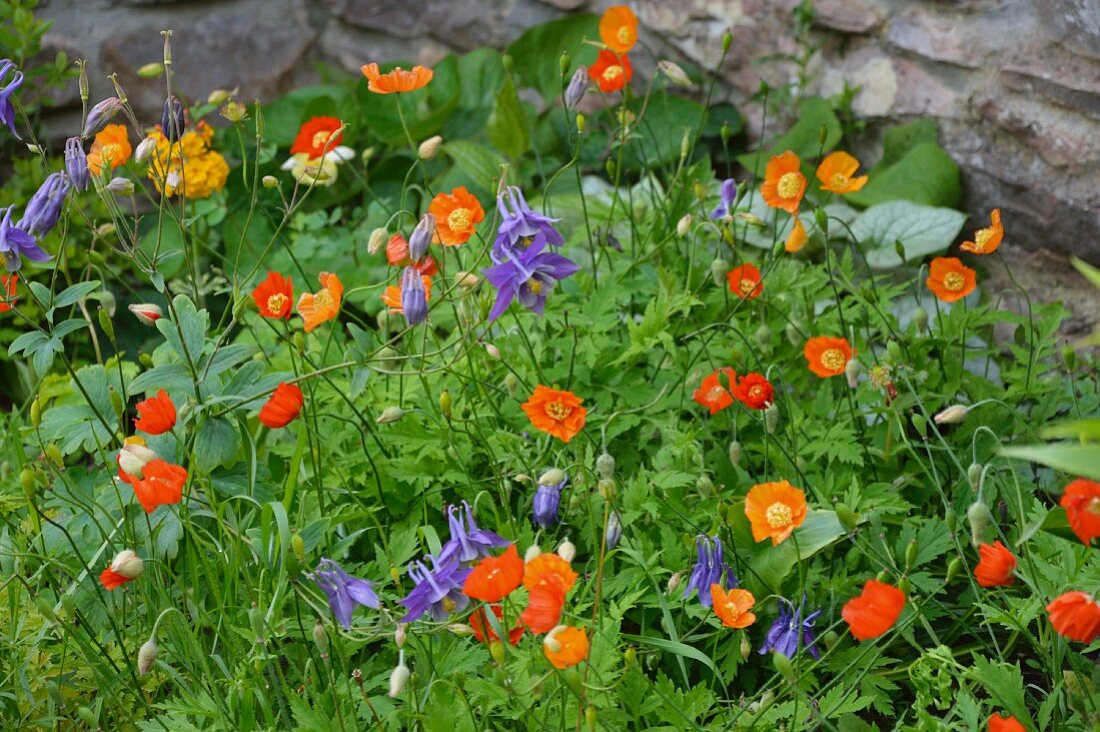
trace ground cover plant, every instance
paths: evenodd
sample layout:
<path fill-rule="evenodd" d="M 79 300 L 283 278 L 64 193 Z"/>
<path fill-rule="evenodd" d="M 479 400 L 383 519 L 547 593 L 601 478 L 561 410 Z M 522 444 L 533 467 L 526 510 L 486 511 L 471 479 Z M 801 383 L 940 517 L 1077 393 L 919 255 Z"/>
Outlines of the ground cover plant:
<path fill-rule="evenodd" d="M 1100 561 L 1100 419 L 1095 360 L 1057 344 L 1063 307 L 1026 302 L 1022 315 L 982 287 L 1013 227 L 996 209 L 977 223 L 959 211 L 960 175 L 927 120 L 888 129 L 873 166 L 848 153 L 858 134 L 844 101 L 761 86 L 763 142 L 748 146 L 738 110 L 712 101 L 719 69 L 686 69 L 647 53 L 629 6 L 532 27 L 504 52 L 485 48 L 412 69 L 363 58 L 362 75 L 296 90 L 265 106 L 217 89 L 205 99 L 180 99 L 173 78 L 172 33 L 142 76 L 165 83 L 162 119 L 139 118 L 125 94 L 91 100 L 81 67 L 82 123 L 60 146 L 40 137 L 30 91 L 65 79 L 68 63 L 23 76 L 44 28 L 10 3 L 25 30 L 0 64 L 0 116 L 12 167 L 0 199 L 6 435 L 2 451 L 0 718 L 7 729 L 480 729 L 1087 730 L 1100 726 Z"/>

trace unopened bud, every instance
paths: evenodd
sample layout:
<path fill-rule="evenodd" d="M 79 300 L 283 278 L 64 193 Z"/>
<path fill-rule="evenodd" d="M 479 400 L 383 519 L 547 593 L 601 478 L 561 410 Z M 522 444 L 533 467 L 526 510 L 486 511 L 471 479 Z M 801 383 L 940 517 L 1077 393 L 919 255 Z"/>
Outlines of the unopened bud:
<path fill-rule="evenodd" d="M 565 473 L 561 470 L 557 468 L 552 468 L 541 475 L 538 480 L 538 485 L 546 487 L 559 485 L 565 481 L 566 477 Z"/>
<path fill-rule="evenodd" d="M 134 162 L 140 165 L 144 164 L 152 155 L 156 148 L 156 140 L 151 137 L 146 137 L 136 146 L 134 154 Z"/>
<path fill-rule="evenodd" d="M 686 213 L 678 220 L 676 230 L 678 236 L 685 237 L 690 231 L 693 218 L 690 213 Z"/>
<path fill-rule="evenodd" d="M 465 271 L 460 271 L 454 275 L 455 286 L 464 290 L 469 290 L 475 287 L 480 281 L 476 274 Z"/>
<path fill-rule="evenodd" d="M 845 367 L 845 374 L 849 388 L 854 389 L 858 386 L 858 382 L 859 376 L 862 371 L 862 367 L 859 361 L 853 358 L 848 361 Z"/>
<path fill-rule="evenodd" d="M 128 579 L 135 579 L 141 576 L 144 570 L 144 564 L 142 559 L 132 550 L 127 549 L 119 552 L 112 561 L 110 567 L 112 571 Z"/>
<path fill-rule="evenodd" d="M 917 307 L 913 314 L 912 320 L 918 332 L 923 334 L 928 332 L 929 316 L 926 310 L 922 307 Z"/>
<path fill-rule="evenodd" d="M 846 531 L 850 532 L 856 529 L 859 523 L 859 515 L 844 503 L 838 503 L 836 506 L 836 513 L 838 520 Z"/>
<path fill-rule="evenodd" d="M 740 645 L 740 650 L 743 661 L 747 661 L 752 650 L 752 646 L 747 634 L 742 634 Z"/>
<path fill-rule="evenodd" d="M 1062 357 L 1067 370 L 1072 371 L 1076 368 L 1077 360 L 1076 350 L 1068 343 L 1062 348 Z"/>
<path fill-rule="evenodd" d="M 949 563 L 945 577 L 945 583 L 949 584 L 961 573 L 963 566 L 962 560 L 956 556 Z"/>
<path fill-rule="evenodd" d="M 367 247 L 368 254 L 374 255 L 381 251 L 385 246 L 387 242 L 387 231 L 382 227 L 373 229 L 370 235 Z"/>
<path fill-rule="evenodd" d="M 727 280 L 727 275 L 730 269 L 729 262 L 721 258 L 716 258 L 711 263 L 710 269 L 712 280 L 716 286 L 721 287 L 725 285 Z"/>
<path fill-rule="evenodd" d="M 327 633 L 322 623 L 318 621 L 314 626 L 312 630 L 312 638 L 318 650 L 322 657 L 326 657 L 329 649 L 329 641 Z"/>
<path fill-rule="evenodd" d="M 696 482 L 696 489 L 705 497 L 712 495 L 714 491 L 714 486 L 713 481 L 705 474 L 699 477 Z"/>
<path fill-rule="evenodd" d="M 503 384 L 505 388 L 511 396 L 514 396 L 519 384 L 518 379 L 513 373 L 509 372 L 503 379 Z M 486 348 L 487 352 L 490 348 L 487 344 Z M 491 356 L 493 352 L 489 351 Z M 493 350 L 496 350 L 494 346 Z"/>
<path fill-rule="evenodd" d="M 268 189 L 273 189 L 277 187 L 279 183 L 278 179 L 272 175 L 266 175 L 262 177 L 261 182 L 264 187 Z"/>
<path fill-rule="evenodd" d="M 112 343 L 115 341 L 115 334 L 112 321 L 106 310 L 104 308 L 100 307 L 97 314 L 98 320 L 101 328 L 105 334 Z"/>
<path fill-rule="evenodd" d="M 981 478 L 983 467 L 981 463 L 972 463 L 967 470 L 968 479 L 972 488 L 977 491 L 980 491 L 981 487 Z"/>
<path fill-rule="evenodd" d="M 296 532 L 292 534 L 290 544 L 295 557 L 300 562 L 305 562 L 305 547 L 304 540 L 301 535 Z"/>
<path fill-rule="evenodd" d="M 389 687 L 388 696 L 392 698 L 399 696 L 405 687 L 411 675 L 409 668 L 404 664 L 403 651 L 399 657 L 398 664 L 391 673 L 389 680 Z"/>
<path fill-rule="evenodd" d="M 582 114 L 578 113 L 575 120 L 578 133 L 583 133 L 585 128 L 586 122 L 586 117 Z"/>
<path fill-rule="evenodd" d="M 991 542 L 995 536 L 995 526 L 993 514 L 984 502 L 978 500 L 971 504 L 967 512 L 967 518 L 970 526 L 972 547 L 976 548 L 982 544 Z"/>
<path fill-rule="evenodd" d="M 616 464 L 615 458 L 606 452 L 597 457 L 596 464 L 597 471 L 601 478 L 609 479 L 613 477 L 615 472 Z"/>
<path fill-rule="evenodd" d="M 610 501 L 614 499 L 615 493 L 615 481 L 610 478 L 602 478 L 598 481 L 597 486 L 598 492 L 605 501 Z"/>
<path fill-rule="evenodd" d="M 676 572 L 671 575 L 668 581 L 666 589 L 666 595 L 672 595 L 677 590 L 680 585 L 682 578 L 682 572 Z"/>
<path fill-rule="evenodd" d="M 723 53 L 728 52 L 732 43 L 732 33 L 728 30 L 723 34 L 722 43 L 722 47 Z"/>
<path fill-rule="evenodd" d="M 905 564 L 906 572 L 910 571 L 915 565 L 918 555 L 918 546 L 916 540 L 911 540 L 907 545 L 905 557 Z"/>
<path fill-rule="evenodd" d="M 617 510 L 612 510 L 609 515 L 604 535 L 605 544 L 608 550 L 614 549 L 618 544 L 621 538 L 622 530 L 621 518 Z"/>
<path fill-rule="evenodd" d="M 444 390 L 439 397 L 439 405 L 441 412 L 448 421 L 451 419 L 452 413 L 452 398 L 450 393 L 448 390 Z"/>
<path fill-rule="evenodd" d="M 915 413 L 910 416 L 910 421 L 915 430 L 922 439 L 927 437 L 927 421 L 923 415 Z"/>
<path fill-rule="evenodd" d="M 793 682 L 796 677 L 792 662 L 786 655 L 775 650 L 772 654 L 772 660 L 774 668 L 787 680 Z"/>
<path fill-rule="evenodd" d="M 121 177 L 115 177 L 106 185 L 106 190 L 115 195 L 132 195 L 135 189 L 134 183 L 129 179 Z"/>
<path fill-rule="evenodd" d="M 485 349 L 489 356 L 496 360 L 501 360 L 501 355 L 499 349 L 495 345 L 488 343 L 484 344 Z M 514 380 L 515 376 L 511 374 L 509 374 Z M 507 376 L 506 381 L 507 383 Z"/>
<path fill-rule="evenodd" d="M 887 352 L 890 358 L 893 363 L 898 363 L 904 360 L 901 347 L 898 342 L 894 340 L 887 341 Z"/>
<path fill-rule="evenodd" d="M 157 78 L 164 74 L 165 68 L 163 64 L 159 62 L 153 62 L 141 66 L 137 71 L 137 75 L 142 78 L 151 79 Z"/>
<path fill-rule="evenodd" d="M 445 626 L 446 630 L 457 637 L 469 637 L 474 635 L 474 630 L 470 625 L 461 623 L 452 623 Z"/>
<path fill-rule="evenodd" d="M 963 422 L 966 418 L 970 410 L 967 406 L 955 404 L 948 407 L 937 414 L 933 417 L 933 421 L 937 424 L 958 424 Z"/>
<path fill-rule="evenodd" d="M 407 639 L 407 625 L 399 622 L 394 633 L 394 639 L 395 643 L 399 649 L 403 647 Z"/>
<path fill-rule="evenodd" d="M 728 444 L 727 454 L 732 467 L 738 467 L 741 458 L 742 450 L 741 444 L 738 440 L 733 440 Z"/>
<path fill-rule="evenodd" d="M 442 143 L 442 136 L 435 135 L 422 142 L 418 148 L 418 156 L 423 160 L 429 160 L 435 157 Z"/>
<path fill-rule="evenodd" d="M 41 406 L 40 397 L 36 396 L 32 402 L 30 408 L 30 419 L 32 426 L 37 427 L 41 424 Z"/>
<path fill-rule="evenodd" d="M 691 80 L 683 69 L 678 65 L 673 62 L 666 60 L 660 60 L 657 65 L 661 72 L 666 75 L 673 84 L 689 88 L 692 84 Z"/>
<path fill-rule="evenodd" d="M 505 651 L 502 643 L 498 640 L 490 641 L 489 648 L 490 654 L 494 661 L 499 665 L 503 665 L 505 661 Z"/>
<path fill-rule="evenodd" d="M 386 424 L 398 421 L 404 416 L 404 410 L 398 406 L 391 406 L 384 409 L 380 415 L 376 419 L 376 424 Z"/>
<path fill-rule="evenodd" d="M 139 648 L 137 660 L 137 671 L 139 676 L 143 676 L 151 670 L 156 660 L 158 653 L 158 648 L 155 639 L 151 638 Z"/>
<path fill-rule="evenodd" d="M 764 418 L 766 430 L 768 434 L 773 434 L 777 426 L 779 415 L 779 410 L 777 404 L 771 403 L 764 411 Z"/>
<path fill-rule="evenodd" d="M 558 547 L 556 552 L 561 558 L 567 562 L 572 562 L 576 554 L 576 547 L 567 537 Z"/>

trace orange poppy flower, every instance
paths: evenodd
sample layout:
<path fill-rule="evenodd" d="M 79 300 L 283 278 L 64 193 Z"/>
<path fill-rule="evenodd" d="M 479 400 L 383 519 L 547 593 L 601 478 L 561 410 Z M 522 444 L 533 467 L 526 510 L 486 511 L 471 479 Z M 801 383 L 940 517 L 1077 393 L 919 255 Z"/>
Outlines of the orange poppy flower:
<path fill-rule="evenodd" d="M 1078 591 L 1072 591 L 1063 594 L 1046 606 L 1054 630 L 1068 639 L 1084 643 L 1091 643 L 1100 633 L 1100 604 L 1092 595 Z"/>
<path fill-rule="evenodd" d="M 750 610 L 755 605 L 755 597 L 749 592 L 742 589 L 732 589 L 727 592 L 718 584 L 711 584 L 710 590 L 714 611 L 725 627 L 734 628 L 745 628 L 755 623 L 756 617 Z"/>
<path fill-rule="evenodd" d="M 398 232 L 390 238 L 386 246 L 386 254 L 388 263 L 392 266 L 403 267 L 411 264 L 423 275 L 430 277 L 438 274 L 438 267 L 430 255 L 425 256 L 422 260 L 416 263 L 411 262 L 409 258 L 408 241 Z M 430 284 L 426 282 L 426 291 L 430 288 Z"/>
<path fill-rule="evenodd" d="M 692 392 L 692 400 L 708 408 L 713 415 L 731 405 L 734 401 L 733 395 L 720 383 L 719 373 L 723 373 L 732 389 L 736 380 L 736 374 L 732 368 L 724 367 L 714 372 L 703 379 L 699 388 Z"/>
<path fill-rule="evenodd" d="M 560 670 L 576 665 L 586 658 L 589 650 L 589 642 L 583 629 L 567 626 L 558 626 L 547 635 L 544 641 L 544 653 L 553 666 Z"/>
<path fill-rule="evenodd" d="M 14 274 L 0 276 L 0 313 L 11 311 L 17 292 L 18 276 Z"/>
<path fill-rule="evenodd" d="M 801 172 L 801 162 L 797 155 L 789 150 L 772 158 L 766 166 L 765 179 L 761 187 L 761 194 L 768 206 L 785 210 L 795 216 L 807 186 L 806 178 Z"/>
<path fill-rule="evenodd" d="M 1013 554 L 998 540 L 991 544 L 981 544 L 978 548 L 980 560 L 974 571 L 975 578 L 980 586 L 984 587 L 1005 586 L 1012 585 L 1015 581 L 1013 573 L 1017 565 L 1017 561 Z"/>
<path fill-rule="evenodd" d="M 94 176 L 100 176 L 105 165 L 108 172 L 124 164 L 129 158 L 132 152 L 132 148 L 128 138 L 126 126 L 122 124 L 108 124 L 96 136 L 87 157 L 88 168 Z"/>
<path fill-rule="evenodd" d="M 380 297 L 389 308 L 389 313 L 399 314 L 403 313 L 401 289 L 399 285 L 387 286 Z M 431 285 L 432 281 L 430 277 L 422 273 L 422 280 L 425 291 L 425 302 L 430 302 L 431 296 Z M 432 265 L 434 269 L 434 261 Z"/>
<path fill-rule="evenodd" d="M 745 513 L 750 521 L 754 540 L 758 542 L 770 538 L 774 546 L 787 539 L 795 529 L 803 523 L 807 514 L 807 506 L 804 491 L 792 486 L 786 479 L 782 481 L 759 484 L 752 487 L 746 496 Z"/>
<path fill-rule="evenodd" d="M 530 397 L 521 407 L 528 416 L 534 427 L 568 443 L 585 425 L 587 411 L 582 405 L 583 399 L 579 398 L 570 391 L 553 389 L 539 384 Z"/>
<path fill-rule="evenodd" d="M 524 562 L 517 554 L 515 545 L 511 544 L 503 554 L 497 557 L 487 556 L 480 560 L 467 577 L 463 585 L 463 592 L 469 597 L 491 603 L 499 602 L 521 584 L 524 568 Z"/>
<path fill-rule="evenodd" d="M 189 473 L 183 468 L 157 458 L 143 465 L 141 478 L 131 478 L 130 482 L 140 504 L 147 513 L 151 513 L 159 506 L 179 503 L 182 497 L 182 489 Z"/>
<path fill-rule="evenodd" d="M 1026 728 L 1013 716 L 1002 716 L 999 714 L 994 714 L 988 719 L 987 732 L 1027 732 Z"/>
<path fill-rule="evenodd" d="M 980 255 L 992 253 L 998 248 L 1003 238 L 1004 230 L 1002 225 L 1000 209 L 993 209 L 990 216 L 992 226 L 976 231 L 974 241 L 965 241 L 959 246 L 962 251 Z"/>
<path fill-rule="evenodd" d="M 774 390 L 772 385 L 763 375 L 754 372 L 746 375 L 738 380 L 738 385 L 732 388 L 732 395 L 748 408 L 760 410 L 766 409 L 773 402 Z"/>
<path fill-rule="evenodd" d="M 876 638 L 887 632 L 895 623 L 900 616 L 905 604 L 905 595 L 901 590 L 876 580 L 868 580 L 860 596 L 852 598 L 842 608 L 842 617 L 847 622 L 854 637 L 861 641 Z"/>
<path fill-rule="evenodd" d="M 958 258 L 950 257 L 935 257 L 930 264 L 930 274 L 926 281 L 928 288 L 943 302 L 954 302 L 969 295 L 976 288 L 976 275 L 975 271 L 965 266 Z"/>
<path fill-rule="evenodd" d="M 406 92 L 414 91 L 424 87 L 431 81 L 434 75 L 432 69 L 417 65 L 411 70 L 407 70 L 397 67 L 385 74 L 380 73 L 378 63 L 370 63 L 361 67 L 361 71 L 368 80 L 368 89 L 373 92 L 383 94 Z"/>
<path fill-rule="evenodd" d="M 488 643 L 500 640 L 488 620 L 483 606 L 478 606 L 470 616 L 470 625 L 477 640 L 482 643 Z M 522 624 L 518 624 L 509 631 L 509 644 L 515 646 L 526 630 Z M 501 606 L 495 604 L 489 607 L 499 622 L 502 618 L 503 614 Z"/>
<path fill-rule="evenodd" d="M 308 333 L 323 323 L 335 318 L 339 311 L 344 287 L 337 275 L 323 271 L 318 278 L 323 288 L 316 293 L 304 293 L 300 296 L 297 306 L 298 313 L 302 316 L 304 323 L 304 330 Z"/>
<path fill-rule="evenodd" d="M 134 425 L 136 429 L 154 435 L 159 435 L 172 429 L 176 423 L 177 413 L 173 402 L 165 390 L 160 389 L 154 397 L 148 398 L 136 404 L 138 417 L 134 419 Z"/>
<path fill-rule="evenodd" d="M 761 271 L 754 265 L 749 262 L 728 271 L 727 276 L 729 290 L 743 299 L 756 299 L 762 292 Z"/>
<path fill-rule="evenodd" d="M 843 338 L 823 337 L 809 338 L 804 347 L 804 356 L 807 361 L 809 369 L 819 377 L 826 378 L 843 374 L 848 362 L 852 359 L 853 352 L 847 340 Z"/>
<path fill-rule="evenodd" d="M 561 581 L 564 590 L 567 591 L 573 587 L 578 576 L 576 572 L 572 570 L 570 563 L 557 554 L 544 552 L 527 562 L 524 567 L 523 582 L 524 587 L 531 591 L 550 577 L 554 577 Z"/>
<path fill-rule="evenodd" d="M 292 312 L 293 292 L 292 278 L 282 276 L 279 272 L 269 271 L 267 277 L 253 290 L 252 295 L 261 315 L 268 318 L 288 318 Z"/>
<path fill-rule="evenodd" d="M 604 12 L 599 24 L 599 34 L 604 44 L 617 53 L 624 54 L 632 49 L 637 41 L 638 19 L 634 12 L 628 7 L 620 5 L 610 7 Z"/>
<path fill-rule="evenodd" d="M 623 89 L 632 77 L 632 68 L 629 59 L 626 55 L 619 55 L 609 50 L 600 50 L 595 63 L 588 67 L 588 75 L 597 85 L 602 92 L 614 92 Z"/>
<path fill-rule="evenodd" d="M 270 428 L 275 429 L 284 427 L 297 418 L 304 404 L 304 398 L 301 389 L 294 384 L 280 383 L 260 410 L 258 418 L 261 423 Z"/>
<path fill-rule="evenodd" d="M 100 581 L 106 590 L 112 591 L 120 586 L 137 578 L 143 573 L 144 567 L 143 561 L 131 550 L 122 550 L 100 574 Z"/>
<path fill-rule="evenodd" d="M 528 604 L 525 610 L 521 613 L 520 621 L 535 634 L 549 632 L 559 624 L 566 597 L 566 589 L 559 575 L 551 574 L 543 578 L 535 587 L 530 589 L 528 595 Z"/>
<path fill-rule="evenodd" d="M 114 571 L 109 566 L 100 573 L 100 581 L 105 590 L 112 591 L 122 585 L 134 579 L 126 577 Z"/>
<path fill-rule="evenodd" d="M 822 183 L 821 189 L 835 193 L 842 194 L 858 191 L 867 183 L 868 179 L 866 175 L 856 178 L 852 177 L 859 166 L 859 160 L 845 152 L 837 151 L 827 156 L 819 165 L 816 172 L 816 176 Z"/>
<path fill-rule="evenodd" d="M 290 149 L 291 155 L 301 153 L 307 155 L 309 159 L 321 158 L 326 154 L 331 152 L 339 145 L 343 138 L 342 121 L 335 117 L 320 116 L 314 117 L 302 124 Z"/>
<path fill-rule="evenodd" d="M 463 185 L 448 193 L 438 193 L 429 205 L 429 212 L 434 216 L 436 223 L 436 230 L 433 241 L 448 246 L 456 246 L 468 241 L 475 232 L 477 224 L 484 220 L 484 212 L 478 200 Z"/>
<path fill-rule="evenodd" d="M 785 242 L 784 248 L 787 253 L 795 253 L 803 249 L 808 240 L 808 235 L 804 226 L 799 217 L 795 215 L 793 228 Z"/>
<path fill-rule="evenodd" d="M 1070 527 L 1077 536 L 1084 544 L 1089 545 L 1093 539 L 1100 537 L 1100 483 L 1084 479 L 1076 479 L 1066 486 L 1059 504 L 1065 509 Z"/>

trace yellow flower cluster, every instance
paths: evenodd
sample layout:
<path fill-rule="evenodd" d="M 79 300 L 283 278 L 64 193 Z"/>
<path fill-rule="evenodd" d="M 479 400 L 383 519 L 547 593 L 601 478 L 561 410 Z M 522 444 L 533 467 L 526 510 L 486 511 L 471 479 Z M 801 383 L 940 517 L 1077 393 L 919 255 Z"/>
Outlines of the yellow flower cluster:
<path fill-rule="evenodd" d="M 155 141 L 155 149 L 150 159 L 149 176 L 157 190 L 168 196 L 181 195 L 190 199 L 203 199 L 222 189 L 226 183 L 229 167 L 224 157 L 209 147 L 214 130 L 203 122 L 197 128 L 184 134 L 177 143 L 171 144 L 159 129 L 150 134 Z"/>

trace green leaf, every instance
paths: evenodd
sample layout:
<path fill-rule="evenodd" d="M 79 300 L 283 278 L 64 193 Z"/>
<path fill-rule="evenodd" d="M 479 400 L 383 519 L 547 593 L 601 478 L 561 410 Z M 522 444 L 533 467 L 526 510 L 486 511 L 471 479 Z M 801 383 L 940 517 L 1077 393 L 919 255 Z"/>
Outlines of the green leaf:
<path fill-rule="evenodd" d="M 73 304 L 82 299 L 99 288 L 101 284 L 99 280 L 91 280 L 70 286 L 58 294 L 53 304 L 54 309 L 61 308 Z"/>
<path fill-rule="evenodd" d="M 703 106 L 691 100 L 672 94 L 658 92 L 651 95 L 646 111 L 637 124 L 638 134 L 631 135 L 631 145 L 635 155 L 626 157 L 632 168 L 639 161 L 644 161 L 636 166 L 647 169 L 653 169 L 677 160 L 680 154 L 682 140 L 685 134 L 693 135 L 707 116 L 707 111 Z M 636 156 L 637 162 L 630 159 Z"/>
<path fill-rule="evenodd" d="M 157 328 L 185 363 L 197 364 L 204 348 L 205 337 L 209 324 L 209 316 L 206 310 L 197 311 L 193 302 L 185 295 L 180 294 L 173 299 L 173 306 L 177 320 L 173 322 L 167 318 L 161 318 L 156 323 Z"/>
<path fill-rule="evenodd" d="M 798 105 L 797 122 L 783 135 L 778 138 L 765 150 L 740 155 L 737 159 L 742 166 L 753 172 L 756 177 L 762 176 L 767 163 L 771 158 L 788 150 L 793 152 L 801 158 L 813 158 L 830 150 L 840 141 L 842 133 L 840 122 L 827 101 L 821 98 L 811 97 L 802 100 Z M 821 135 L 824 128 L 824 139 Z"/>
<path fill-rule="evenodd" d="M 711 658 L 696 648 L 682 643 L 669 640 L 665 638 L 634 635 L 624 633 L 619 636 L 625 640 L 653 647 L 659 650 L 702 663 L 713 672 L 724 687 L 726 683 L 723 676 Z"/>
<path fill-rule="evenodd" d="M 526 122 L 514 83 L 508 77 L 496 97 L 494 106 L 488 122 L 489 139 L 495 147 L 513 159 L 521 157 L 530 147 L 530 140 L 526 127 Z"/>
<path fill-rule="evenodd" d="M 1100 441 L 1100 418 L 1075 420 L 1053 424 L 1042 427 L 1039 431 L 1040 436 L 1046 439 L 1064 439 L 1069 438 L 1078 439 L 1083 442 L 1087 440 Z"/>
<path fill-rule="evenodd" d="M 573 62 L 570 72 L 579 65 L 589 65 L 595 61 L 598 50 L 584 41 L 598 39 L 598 17 L 590 14 L 576 14 L 527 29 L 507 50 L 513 61 L 515 72 L 521 86 L 537 88 L 547 102 L 557 99 L 561 95 L 562 76 L 560 66 L 560 59 L 563 52 L 568 52 Z"/>
<path fill-rule="evenodd" d="M 1034 729 L 1034 723 L 1029 713 L 1024 696 L 1024 680 L 1019 666 L 989 661 L 980 655 L 974 654 L 975 665 L 967 672 L 970 678 L 985 688 L 996 701 L 998 705 L 1006 710 L 1031 729 Z"/>
<path fill-rule="evenodd" d="M 1085 276 L 1095 287 L 1100 288 L 1100 269 L 1093 266 L 1076 257 L 1072 257 L 1071 262 L 1075 268 Z"/>
<path fill-rule="evenodd" d="M 454 162 L 457 167 L 477 184 L 488 191 L 494 191 L 496 187 L 496 181 L 501 172 L 500 165 L 504 162 L 489 149 L 482 145 L 473 142 L 457 140 L 445 143 L 441 148 Z"/>
<path fill-rule="evenodd" d="M 241 436 L 236 426 L 226 418 L 207 418 L 199 427 L 196 434 L 192 465 L 199 472 L 208 473 L 217 467 L 231 467 L 236 460 L 241 441 Z"/>
<path fill-rule="evenodd" d="M 965 214 L 951 209 L 926 206 L 906 201 L 895 201 L 876 205 L 859 214 L 851 225 L 852 235 L 861 242 L 866 252 L 869 265 L 875 269 L 889 269 L 903 264 L 896 251 L 896 244 L 900 242 L 905 252 L 906 261 L 913 261 L 944 250 L 951 244 L 961 229 L 967 218 Z"/>
<path fill-rule="evenodd" d="M 885 167 L 881 164 L 870 172 L 869 180 L 862 190 L 846 195 L 849 202 L 862 206 L 869 206 L 899 199 L 904 199 L 925 205 L 954 207 L 959 203 L 961 191 L 960 179 L 958 166 L 947 153 L 934 142 L 926 142 L 918 145 L 909 151 L 897 162 Z"/>
<path fill-rule="evenodd" d="M 1003 456 L 1036 462 L 1065 472 L 1095 480 L 1100 480 L 1100 445 L 1057 444 L 1001 448 L 1001 452 Z"/>

